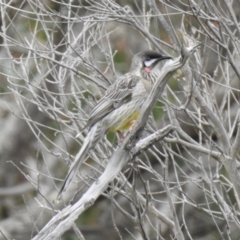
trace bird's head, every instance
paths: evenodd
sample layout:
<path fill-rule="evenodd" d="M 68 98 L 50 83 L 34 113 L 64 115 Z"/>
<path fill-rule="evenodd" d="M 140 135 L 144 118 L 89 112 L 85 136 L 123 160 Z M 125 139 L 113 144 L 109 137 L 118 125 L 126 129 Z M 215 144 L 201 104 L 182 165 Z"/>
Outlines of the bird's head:
<path fill-rule="evenodd" d="M 169 56 L 165 56 L 160 53 L 150 50 L 149 51 L 145 51 L 137 54 L 133 57 L 131 68 L 132 71 L 136 71 L 140 73 L 146 74 L 151 73 L 152 70 L 156 67 L 157 67 L 158 63 L 163 61 L 164 62 L 163 60 L 171 59 L 173 58 Z"/>

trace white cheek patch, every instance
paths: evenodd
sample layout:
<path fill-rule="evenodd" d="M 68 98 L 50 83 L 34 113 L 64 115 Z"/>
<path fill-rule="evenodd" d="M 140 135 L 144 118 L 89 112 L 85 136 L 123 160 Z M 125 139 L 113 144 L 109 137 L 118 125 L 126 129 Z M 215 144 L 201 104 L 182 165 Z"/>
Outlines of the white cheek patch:
<path fill-rule="evenodd" d="M 148 60 L 144 61 L 144 65 L 147 67 L 150 67 L 154 62 L 158 60 L 159 59 L 150 59 L 152 60 Z"/>

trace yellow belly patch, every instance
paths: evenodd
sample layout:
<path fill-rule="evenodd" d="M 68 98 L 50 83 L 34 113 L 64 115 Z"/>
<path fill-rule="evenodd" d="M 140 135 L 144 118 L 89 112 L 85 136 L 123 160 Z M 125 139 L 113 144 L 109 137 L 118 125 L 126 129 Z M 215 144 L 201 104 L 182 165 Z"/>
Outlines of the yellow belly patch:
<path fill-rule="evenodd" d="M 121 119 L 115 124 L 109 127 L 109 130 L 112 131 L 121 131 L 128 130 L 132 125 L 133 121 L 137 119 L 140 113 L 139 111 L 135 111 L 130 115 L 126 116 Z"/>

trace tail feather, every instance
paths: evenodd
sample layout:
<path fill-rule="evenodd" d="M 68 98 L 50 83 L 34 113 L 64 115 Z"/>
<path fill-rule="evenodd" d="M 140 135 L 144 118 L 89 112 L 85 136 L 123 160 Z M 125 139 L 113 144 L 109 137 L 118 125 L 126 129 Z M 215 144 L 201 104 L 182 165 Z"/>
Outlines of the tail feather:
<path fill-rule="evenodd" d="M 99 123 L 96 123 L 96 124 L 92 126 L 85 139 L 83 145 L 80 150 L 76 156 L 74 161 L 70 167 L 70 168 L 62 186 L 60 190 L 58 195 L 58 199 L 59 199 L 62 193 L 67 190 L 68 187 L 76 175 L 80 166 L 83 162 L 87 156 L 88 153 L 95 145 L 101 138 L 104 133 L 102 126 L 101 127 Z"/>

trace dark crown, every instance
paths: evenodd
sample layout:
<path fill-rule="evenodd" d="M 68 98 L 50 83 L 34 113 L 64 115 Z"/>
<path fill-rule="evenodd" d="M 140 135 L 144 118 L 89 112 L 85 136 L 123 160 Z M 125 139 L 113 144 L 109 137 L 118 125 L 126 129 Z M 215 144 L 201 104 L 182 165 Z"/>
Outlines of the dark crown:
<path fill-rule="evenodd" d="M 162 54 L 159 53 L 151 50 L 146 50 L 148 51 L 145 51 L 142 53 L 145 58 L 155 59 L 158 58 L 162 58 Z"/>

